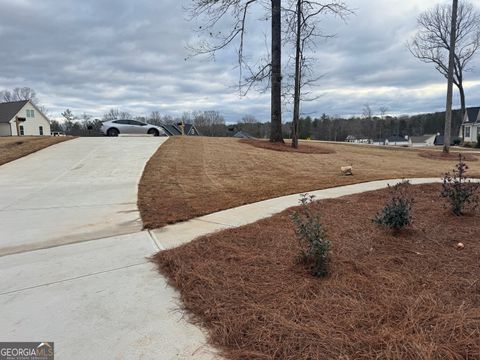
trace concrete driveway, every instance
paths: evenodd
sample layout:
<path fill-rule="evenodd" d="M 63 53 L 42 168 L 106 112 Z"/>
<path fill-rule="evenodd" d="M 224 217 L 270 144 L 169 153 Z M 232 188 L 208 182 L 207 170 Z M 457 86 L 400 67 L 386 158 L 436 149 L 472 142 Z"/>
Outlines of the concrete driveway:
<path fill-rule="evenodd" d="M 0 255 L 19 252 L 86 240 L 131 233 L 140 231 L 142 226 L 136 204 L 138 183 L 147 161 L 166 138 L 135 137 L 123 138 L 80 138 L 58 144 L 0 167 Z"/>
<path fill-rule="evenodd" d="M 147 161 L 166 138 L 83 138 L 61 143 L 0 167 L 0 341 L 51 341 L 55 343 L 55 359 L 210 359 L 215 356 L 207 346 L 204 334 L 197 328 L 187 322 L 180 311 L 176 293 L 166 283 L 146 257 L 158 252 L 158 248 L 148 232 L 143 231 L 137 207 L 137 185 Z"/>

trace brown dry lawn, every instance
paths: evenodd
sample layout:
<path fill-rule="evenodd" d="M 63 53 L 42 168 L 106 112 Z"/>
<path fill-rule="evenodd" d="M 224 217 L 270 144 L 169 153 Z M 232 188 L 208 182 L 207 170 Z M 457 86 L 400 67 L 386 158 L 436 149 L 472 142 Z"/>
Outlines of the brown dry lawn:
<path fill-rule="evenodd" d="M 73 137 L 62 136 L 57 137 L 41 136 L 23 136 L 21 137 L 0 137 L 0 165 L 4 164 L 30 154 L 55 144 L 72 139 Z"/>
<path fill-rule="evenodd" d="M 441 185 L 410 186 L 410 194 L 416 199 L 413 206 L 414 224 L 396 236 L 374 224 L 372 219 L 389 195 L 384 190 L 315 203 L 332 245 L 331 276 L 321 279 L 312 277 L 308 269 L 296 261 L 300 249 L 289 215 L 292 209 L 254 224 L 205 236 L 176 249 L 160 252 L 153 257 L 160 270 L 180 292 L 183 305 L 193 316 L 192 320 L 206 328 L 212 344 L 219 348 L 227 359 L 366 359 L 416 360 L 480 359 L 480 218 L 478 213 L 457 217 L 447 212 L 439 198 Z M 455 250 L 457 240 L 466 243 L 463 251 Z"/>
<path fill-rule="evenodd" d="M 450 161 L 421 158 L 418 151 L 406 149 L 391 149 L 357 145 L 308 142 L 308 146 L 317 146 L 322 149 L 335 152 L 327 154 L 308 154 L 274 151 L 245 144 L 236 139 L 197 137 L 171 137 L 148 162 L 139 186 L 138 204 L 144 224 L 146 228 L 155 228 L 225 209 L 274 197 L 342 185 L 384 179 L 410 177 L 437 177 L 453 168 L 455 161 Z M 340 166 L 353 165 L 354 176 L 347 177 L 341 175 Z M 480 161 L 470 162 L 470 174 L 480 176 Z"/>

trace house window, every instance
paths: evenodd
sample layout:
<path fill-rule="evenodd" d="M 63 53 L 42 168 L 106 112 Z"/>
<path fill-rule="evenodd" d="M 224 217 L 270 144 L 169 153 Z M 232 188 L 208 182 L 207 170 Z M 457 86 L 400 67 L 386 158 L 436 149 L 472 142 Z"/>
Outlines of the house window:
<path fill-rule="evenodd" d="M 470 138 L 471 134 L 470 128 L 471 130 L 470 126 L 466 126 L 465 129 L 465 136 L 466 138 Z"/>
<path fill-rule="evenodd" d="M 24 134 L 24 128 L 21 124 L 21 126 L 19 126 L 20 136 L 23 136 Z"/>
<path fill-rule="evenodd" d="M 34 116 L 34 110 L 31 110 L 27 109 L 26 111 L 27 117 L 33 118 Z"/>
<path fill-rule="evenodd" d="M 44 135 L 43 128 L 43 126 L 39 126 L 39 135 Z"/>

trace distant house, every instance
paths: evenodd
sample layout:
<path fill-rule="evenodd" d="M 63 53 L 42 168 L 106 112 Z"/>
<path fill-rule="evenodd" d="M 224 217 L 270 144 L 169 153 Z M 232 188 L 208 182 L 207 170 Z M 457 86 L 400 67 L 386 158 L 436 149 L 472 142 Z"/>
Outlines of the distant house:
<path fill-rule="evenodd" d="M 472 107 L 466 109 L 466 111 L 460 131 L 459 137 L 464 137 L 464 142 L 476 142 L 480 141 L 480 107 Z"/>
<path fill-rule="evenodd" d="M 0 103 L 0 136 L 16 136 L 31 135 L 50 136 L 51 134 L 50 123 L 47 117 L 29 100 Z"/>
<path fill-rule="evenodd" d="M 433 134 L 434 135 L 430 135 L 414 136 L 410 137 L 411 146 L 414 147 L 419 147 L 434 146 L 435 144 L 435 140 L 437 135 Z"/>
<path fill-rule="evenodd" d="M 199 136 L 200 134 L 197 129 L 193 124 L 184 124 L 184 129 L 182 134 L 182 132 L 181 125 L 161 125 L 161 126 L 164 130 L 168 136 L 177 136 L 181 135 L 194 136 Z"/>
<path fill-rule="evenodd" d="M 237 131 L 233 136 L 233 137 L 243 139 L 253 139 L 255 138 L 248 133 L 249 132 L 241 131 Z"/>
<path fill-rule="evenodd" d="M 390 136 L 392 137 L 388 137 L 385 141 L 385 145 L 390 146 L 410 146 L 410 141 L 408 136 L 403 137 L 401 136 Z"/>

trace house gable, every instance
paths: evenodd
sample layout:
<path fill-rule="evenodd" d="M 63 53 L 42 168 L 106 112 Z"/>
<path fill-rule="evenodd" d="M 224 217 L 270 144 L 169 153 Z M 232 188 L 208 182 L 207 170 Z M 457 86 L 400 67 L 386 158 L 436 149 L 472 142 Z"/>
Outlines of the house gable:
<path fill-rule="evenodd" d="M 5 103 L 0 104 L 0 122 L 9 126 L 10 130 L 8 133 L 6 128 L 1 131 L 2 135 L 27 135 L 31 136 L 46 135 L 50 135 L 51 129 L 49 120 L 30 100 L 28 100 Z M 21 119 L 22 121 L 17 121 L 17 119 Z"/>
<path fill-rule="evenodd" d="M 27 100 L 23 100 L 25 101 L 20 101 L 10 102 L 0 103 L 0 123 L 10 123 L 15 117 L 25 106 L 25 105 L 30 102 Z"/>
<path fill-rule="evenodd" d="M 479 123 L 480 121 L 480 107 L 470 107 L 472 108 L 467 108 L 466 111 L 463 123 L 465 124 L 469 123 L 467 124 Z"/>

